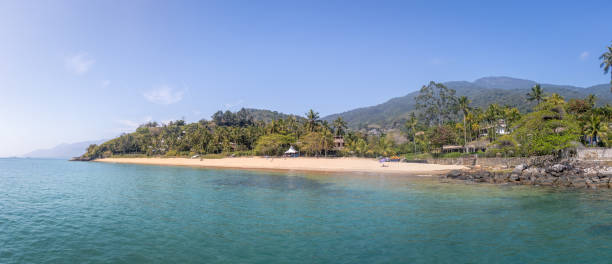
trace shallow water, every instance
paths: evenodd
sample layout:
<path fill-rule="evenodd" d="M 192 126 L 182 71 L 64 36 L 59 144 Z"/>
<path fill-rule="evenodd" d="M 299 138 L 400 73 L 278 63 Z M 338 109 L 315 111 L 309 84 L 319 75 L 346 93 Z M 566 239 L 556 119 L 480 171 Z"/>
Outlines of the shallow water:
<path fill-rule="evenodd" d="M 612 191 L 575 191 L 522 186 L 474 185 L 441 183 L 431 178 L 367 174 L 316 174 L 197 169 L 193 168 L 94 163 L 33 159 L 0 159 L 0 263 L 451 263 L 609 263 L 612 259 Z"/>

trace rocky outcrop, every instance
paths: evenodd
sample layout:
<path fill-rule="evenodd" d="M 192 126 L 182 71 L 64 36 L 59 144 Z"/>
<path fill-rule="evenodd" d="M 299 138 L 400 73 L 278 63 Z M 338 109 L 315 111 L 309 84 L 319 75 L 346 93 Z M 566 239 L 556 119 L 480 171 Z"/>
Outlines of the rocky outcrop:
<path fill-rule="evenodd" d="M 448 165 L 456 165 L 475 166 L 479 166 L 483 168 L 497 168 L 501 167 L 508 168 L 514 167 L 521 164 L 525 164 L 529 165 L 540 164 L 553 161 L 557 159 L 557 157 L 553 155 L 540 156 L 526 157 L 510 157 L 506 158 L 500 157 L 501 158 L 493 157 L 478 157 L 474 155 L 474 156 L 463 157 L 459 158 L 433 158 L 427 159 L 427 163 L 435 164 Z"/>
<path fill-rule="evenodd" d="M 480 183 L 495 183 L 499 184 L 504 183 L 528 185 L 557 186 L 580 188 L 612 188 L 612 167 L 598 163 L 573 160 L 560 161 L 560 162 L 535 165 L 520 164 L 510 171 L 467 170 L 461 171 L 452 171 L 441 177 L 448 179 L 461 180 Z"/>

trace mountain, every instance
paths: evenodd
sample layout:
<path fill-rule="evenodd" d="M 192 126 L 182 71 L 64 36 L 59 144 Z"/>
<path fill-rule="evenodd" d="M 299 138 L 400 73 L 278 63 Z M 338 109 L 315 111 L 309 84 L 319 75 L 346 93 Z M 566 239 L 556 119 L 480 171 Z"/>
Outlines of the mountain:
<path fill-rule="evenodd" d="M 530 80 L 526 80 L 509 77 L 500 76 L 498 77 L 485 77 L 475 80 L 472 84 L 480 87 L 492 89 L 501 89 L 505 90 L 520 89 L 529 89 L 538 83 Z"/>
<path fill-rule="evenodd" d="M 23 157 L 40 158 L 55 158 L 68 159 L 73 157 L 77 157 L 83 154 L 86 150 L 89 145 L 94 144 L 101 144 L 107 140 L 98 140 L 96 141 L 87 141 L 68 144 L 69 143 L 64 143 L 48 149 L 41 149 L 33 151 L 23 155 Z"/>
<path fill-rule="evenodd" d="M 507 77 L 483 77 L 472 82 L 464 81 L 452 81 L 443 83 L 449 88 L 456 90 L 456 96 L 467 96 L 472 102 L 471 106 L 482 108 L 494 103 L 516 107 L 523 112 L 529 111 L 535 104 L 526 100 L 526 95 L 537 82 L 529 80 Z M 341 113 L 329 115 L 322 119 L 332 121 L 341 115 L 351 128 L 360 128 L 368 126 L 392 128 L 401 126 L 416 107 L 414 98 L 418 95 L 418 90 L 401 97 L 393 98 L 384 103 L 374 106 L 359 108 Z M 583 98 L 590 94 L 597 95 L 597 104 L 612 104 L 612 97 L 609 84 L 597 85 L 585 88 L 567 85 L 541 84 L 545 94 L 558 93 L 567 100 L 575 98 Z"/>

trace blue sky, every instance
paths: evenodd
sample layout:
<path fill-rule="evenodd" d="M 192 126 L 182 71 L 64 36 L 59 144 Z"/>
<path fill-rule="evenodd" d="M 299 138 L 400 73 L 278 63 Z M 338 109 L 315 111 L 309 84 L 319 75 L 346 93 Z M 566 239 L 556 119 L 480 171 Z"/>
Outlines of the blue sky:
<path fill-rule="evenodd" d="M 509 76 L 549 83 L 589 86 L 610 81 L 599 68 L 598 57 L 612 40 L 610 20 L 611 1 L 248 1 L 0 1 L 0 124 L 0 156 L 20 155 L 33 149 L 51 147 L 60 143 L 111 138 L 148 120 L 165 121 L 184 117 L 188 122 L 206 118 L 219 109 L 237 110 L 241 107 L 263 108 L 298 114 L 312 108 L 325 115 L 383 102 L 392 97 L 405 95 L 429 81 L 473 80 L 485 76 Z"/>

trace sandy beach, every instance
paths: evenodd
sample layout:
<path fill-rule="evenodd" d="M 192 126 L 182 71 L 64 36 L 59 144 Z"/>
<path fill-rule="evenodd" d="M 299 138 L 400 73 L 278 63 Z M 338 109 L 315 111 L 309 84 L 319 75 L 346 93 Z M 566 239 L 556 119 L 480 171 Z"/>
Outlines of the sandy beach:
<path fill-rule="evenodd" d="M 446 165 L 430 164 L 387 162 L 384 168 L 380 162 L 374 159 L 358 158 L 308 158 L 304 157 L 296 158 L 278 158 L 250 157 L 238 157 L 236 158 L 209 159 L 169 158 L 108 158 L 94 160 L 98 162 L 134 164 L 159 165 L 176 166 L 187 166 L 213 168 L 259 169 L 272 170 L 286 170 L 305 171 L 328 172 L 353 172 L 413 174 L 440 174 L 451 170 L 464 169 L 464 166 L 456 165 Z"/>

